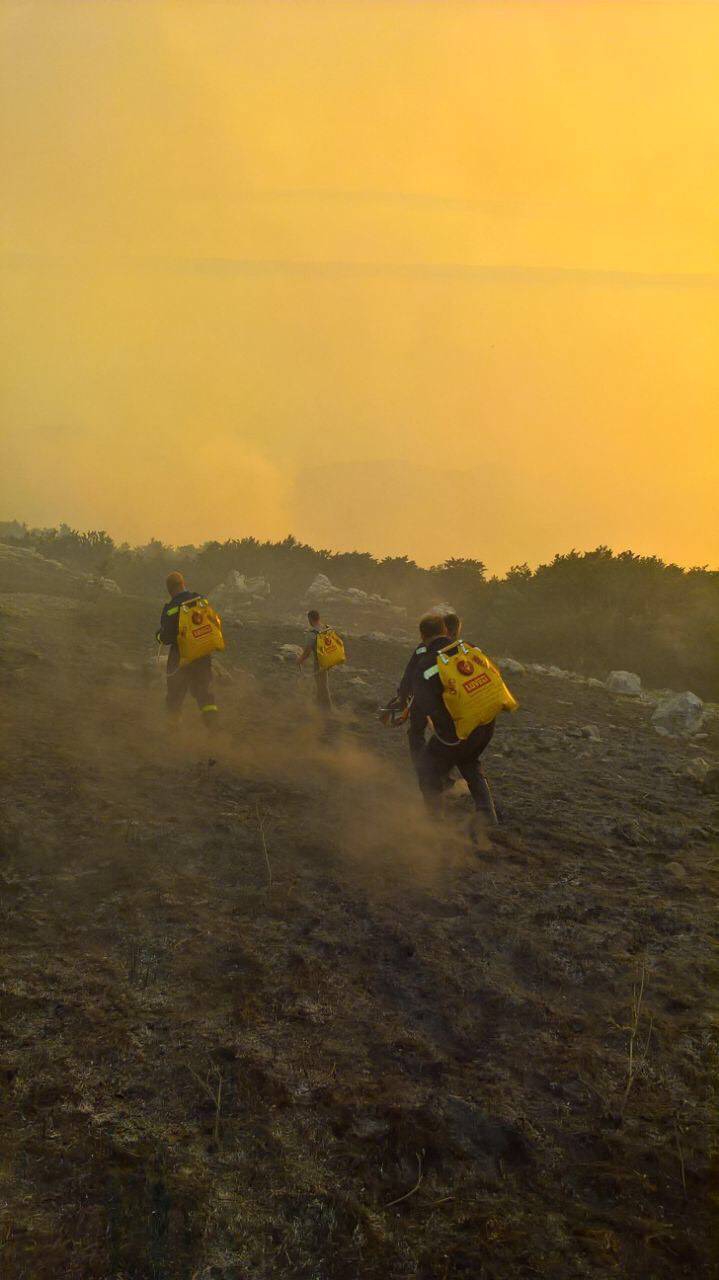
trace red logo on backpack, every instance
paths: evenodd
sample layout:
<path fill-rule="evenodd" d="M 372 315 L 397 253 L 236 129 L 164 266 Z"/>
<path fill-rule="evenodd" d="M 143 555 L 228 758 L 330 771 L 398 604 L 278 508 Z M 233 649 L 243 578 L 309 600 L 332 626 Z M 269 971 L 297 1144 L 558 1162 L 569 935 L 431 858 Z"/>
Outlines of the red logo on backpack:
<path fill-rule="evenodd" d="M 485 671 L 474 678 L 463 683 L 463 687 L 468 694 L 474 693 L 491 682 L 490 677 Z"/>

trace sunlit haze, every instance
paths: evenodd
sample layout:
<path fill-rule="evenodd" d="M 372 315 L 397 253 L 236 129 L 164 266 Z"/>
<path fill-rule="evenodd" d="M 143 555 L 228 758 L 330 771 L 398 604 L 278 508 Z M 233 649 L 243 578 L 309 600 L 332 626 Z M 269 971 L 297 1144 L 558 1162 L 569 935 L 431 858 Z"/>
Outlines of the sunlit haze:
<path fill-rule="evenodd" d="M 426 565 L 459 555 L 482 558 L 493 570 L 603 543 L 689 564 L 716 564 L 719 283 L 719 4 L 706 3 L 376 0 L 210 0 L 38 0 L 2 8 L 2 426 L 5 439 L 0 518 L 107 529 L 117 540 L 187 542 L 235 536 L 296 537 L 321 547 L 410 555 Z"/>

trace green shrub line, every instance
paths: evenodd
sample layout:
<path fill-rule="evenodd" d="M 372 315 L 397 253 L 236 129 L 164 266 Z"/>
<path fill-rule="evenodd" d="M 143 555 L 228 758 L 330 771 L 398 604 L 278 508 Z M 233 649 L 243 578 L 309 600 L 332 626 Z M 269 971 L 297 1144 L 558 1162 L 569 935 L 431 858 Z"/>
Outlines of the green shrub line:
<path fill-rule="evenodd" d="M 377 593 L 406 608 L 409 632 L 416 617 L 436 603 L 448 603 L 465 618 L 465 633 L 491 653 L 554 665 L 602 678 L 613 668 L 637 671 L 648 688 L 690 689 L 706 699 L 719 699 L 719 573 L 704 566 L 686 569 L 653 556 L 639 556 L 628 550 L 616 553 L 605 546 L 582 552 L 573 549 L 532 570 L 527 564 L 514 565 L 504 577 L 488 576 L 481 560 L 453 558 L 426 569 L 405 556 L 378 559 L 367 552 L 338 552 L 313 548 L 289 536 L 280 541 L 260 541 L 252 537 L 207 542 L 200 546 L 172 547 L 154 539 L 144 546 L 117 545 L 105 531 L 79 531 L 67 526 L 37 530 L 13 521 L 0 526 L 0 539 L 60 561 L 71 568 L 111 577 L 126 593 L 162 596 L 164 575 L 172 568 L 182 568 L 199 590 L 210 591 L 233 570 L 269 579 L 272 592 L 287 608 L 300 610 L 307 587 L 317 573 L 326 573 L 334 585 Z"/>

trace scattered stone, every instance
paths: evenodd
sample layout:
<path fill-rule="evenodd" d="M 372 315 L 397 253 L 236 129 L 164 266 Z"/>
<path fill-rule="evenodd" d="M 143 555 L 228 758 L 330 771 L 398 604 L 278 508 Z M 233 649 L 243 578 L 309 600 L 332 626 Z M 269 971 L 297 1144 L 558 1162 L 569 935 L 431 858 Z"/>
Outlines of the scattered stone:
<path fill-rule="evenodd" d="M 666 864 L 666 871 L 668 872 L 677 879 L 682 879 L 686 878 L 687 872 L 683 865 L 676 861 L 673 861 Z"/>
<path fill-rule="evenodd" d="M 621 820 L 611 821 L 611 825 L 612 833 L 627 844 L 633 846 L 637 846 L 648 841 L 638 821 L 634 819 L 625 819 Z"/>
<path fill-rule="evenodd" d="M 597 742 L 601 741 L 601 735 L 598 726 L 595 724 L 587 724 L 581 727 L 580 734 L 581 736 L 592 741 Z"/>
<path fill-rule="evenodd" d="M 681 825 L 676 823 L 671 823 L 658 829 L 657 834 L 659 841 L 664 844 L 667 849 L 676 849 L 684 847 L 690 838 L 687 829 Z"/>
<path fill-rule="evenodd" d="M 710 767 L 707 761 L 703 757 L 698 757 L 685 765 L 681 771 L 681 775 L 700 783 L 704 783 Z"/>
<path fill-rule="evenodd" d="M 702 788 L 705 793 L 713 795 L 719 795 L 719 767 L 710 767 L 702 783 Z"/>
<path fill-rule="evenodd" d="M 676 736 L 690 736 L 701 727 L 704 716 L 704 705 L 701 699 L 688 690 L 668 698 L 658 704 L 651 717 L 651 723 L 656 730 L 664 729 L 667 733 Z"/>
<path fill-rule="evenodd" d="M 595 677 L 589 677 L 586 682 L 588 686 L 595 688 L 603 688 L 605 687 L 602 681 Z"/>
<path fill-rule="evenodd" d="M 369 688 L 369 683 L 360 676 L 356 676 L 351 678 L 349 682 L 351 685 L 364 688 Z"/>
<path fill-rule="evenodd" d="M 638 696 L 641 692 L 641 680 L 638 674 L 619 670 L 621 671 L 612 671 L 607 678 L 605 687 L 611 692 L 634 696 Z"/>
<path fill-rule="evenodd" d="M 357 1113 L 351 1125 L 349 1131 L 353 1136 L 362 1140 L 370 1140 L 375 1141 L 386 1136 L 391 1129 L 387 1118 L 368 1110 Z"/>
<path fill-rule="evenodd" d="M 496 659 L 498 668 L 504 673 L 516 676 L 520 676 L 526 674 L 526 667 L 520 662 L 511 658 L 505 658 Z"/>
<path fill-rule="evenodd" d="M 287 661 L 299 657 L 303 651 L 302 647 L 296 644 L 287 643 L 282 645 L 278 651 L 278 655 L 282 661 Z"/>
<path fill-rule="evenodd" d="M 385 633 L 378 631 L 371 631 L 361 638 L 379 642 L 393 642 L 393 637 Z"/>
<path fill-rule="evenodd" d="M 120 586 L 112 579 L 100 576 L 97 582 L 101 589 L 109 593 L 118 594 L 122 594 Z"/>

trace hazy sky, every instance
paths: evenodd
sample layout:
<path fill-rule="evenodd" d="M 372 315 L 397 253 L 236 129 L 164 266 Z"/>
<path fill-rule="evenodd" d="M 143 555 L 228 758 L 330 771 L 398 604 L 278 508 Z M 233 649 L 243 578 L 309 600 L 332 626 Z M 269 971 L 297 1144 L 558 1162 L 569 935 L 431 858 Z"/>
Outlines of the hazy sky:
<path fill-rule="evenodd" d="M 316 545 L 409 554 L 427 564 L 456 554 L 483 558 L 494 570 L 603 542 L 688 563 L 719 562 L 717 434 L 719 395 L 719 3 L 562 0 L 5 0 L 1 13 L 2 423 L 6 460 L 0 475 L 0 518 L 107 528 L 117 539 L 187 542 L 227 536 L 296 536 Z"/>

